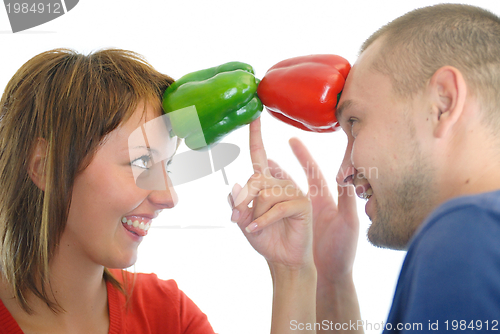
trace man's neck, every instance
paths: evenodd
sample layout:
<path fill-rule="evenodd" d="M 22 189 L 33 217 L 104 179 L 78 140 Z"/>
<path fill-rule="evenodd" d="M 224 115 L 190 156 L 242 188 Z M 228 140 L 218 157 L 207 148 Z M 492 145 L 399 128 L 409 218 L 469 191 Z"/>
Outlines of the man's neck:
<path fill-rule="evenodd" d="M 500 158 L 499 149 L 491 144 L 495 141 L 489 137 L 487 133 L 483 133 L 478 135 L 472 134 L 463 140 L 457 142 L 449 152 L 448 156 L 444 161 L 445 166 L 441 169 L 441 199 L 444 201 L 455 197 L 489 192 L 500 189 Z"/>

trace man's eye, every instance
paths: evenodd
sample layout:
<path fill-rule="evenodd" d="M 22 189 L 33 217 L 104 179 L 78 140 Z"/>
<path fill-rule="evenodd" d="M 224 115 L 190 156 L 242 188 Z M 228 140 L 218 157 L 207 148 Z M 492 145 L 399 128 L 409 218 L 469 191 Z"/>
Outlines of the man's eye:
<path fill-rule="evenodd" d="M 350 117 L 347 122 L 348 122 L 349 125 L 351 129 L 350 128 L 351 134 L 355 139 L 356 135 L 354 131 L 354 127 L 355 123 L 359 120 L 358 119 L 354 117 Z"/>
<path fill-rule="evenodd" d="M 152 157 L 149 155 L 144 155 L 136 159 L 131 162 L 131 166 L 136 167 L 143 169 L 149 169 L 152 165 Z"/>
<path fill-rule="evenodd" d="M 352 117 L 350 118 L 349 118 L 347 122 L 352 126 L 355 121 L 356 123 L 357 119 Z"/>

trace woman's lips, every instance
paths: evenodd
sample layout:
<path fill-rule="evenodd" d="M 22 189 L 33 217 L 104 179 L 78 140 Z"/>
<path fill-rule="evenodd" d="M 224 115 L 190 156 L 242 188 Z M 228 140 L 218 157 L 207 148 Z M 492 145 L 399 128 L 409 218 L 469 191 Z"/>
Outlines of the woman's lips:
<path fill-rule="evenodd" d="M 122 225 L 129 231 L 138 235 L 139 236 L 146 236 L 151 225 L 151 223 L 152 219 L 150 218 L 138 216 L 127 216 L 122 218 Z"/>

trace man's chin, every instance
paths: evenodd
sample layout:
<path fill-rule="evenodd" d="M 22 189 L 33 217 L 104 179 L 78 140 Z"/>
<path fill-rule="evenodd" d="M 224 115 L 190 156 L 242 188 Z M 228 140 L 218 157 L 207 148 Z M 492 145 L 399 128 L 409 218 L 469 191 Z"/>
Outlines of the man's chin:
<path fill-rule="evenodd" d="M 370 243 L 376 247 L 397 250 L 407 250 L 408 245 L 411 237 L 407 235 L 405 236 L 398 233 L 384 224 L 385 223 L 378 222 L 376 218 L 375 219 L 369 218 L 372 222 L 368 229 L 367 233 L 367 237 Z"/>

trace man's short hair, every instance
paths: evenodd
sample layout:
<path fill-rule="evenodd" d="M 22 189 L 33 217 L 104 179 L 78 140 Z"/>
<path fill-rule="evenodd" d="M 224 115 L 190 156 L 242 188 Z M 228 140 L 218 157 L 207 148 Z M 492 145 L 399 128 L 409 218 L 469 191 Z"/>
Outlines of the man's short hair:
<path fill-rule="evenodd" d="M 493 122 L 496 129 L 500 126 L 500 95 L 498 91 L 500 87 L 500 18 L 489 11 L 473 6 L 457 4 L 442 4 L 414 10 L 398 18 L 379 29 L 363 44 L 360 52 L 364 51 L 376 40 L 381 38 L 382 44 L 376 59 L 372 64 L 373 68 L 391 77 L 394 91 L 401 97 L 409 97 L 423 89 L 435 72 L 440 68 L 447 65 L 455 67 L 461 72 L 469 88 L 469 93 L 477 97 L 485 113 L 483 118 L 489 125 Z"/>

